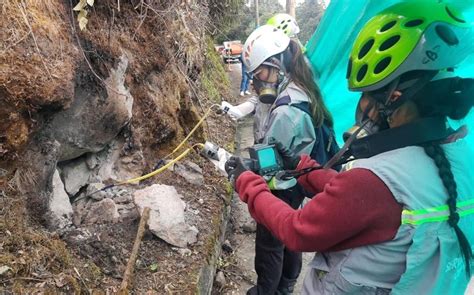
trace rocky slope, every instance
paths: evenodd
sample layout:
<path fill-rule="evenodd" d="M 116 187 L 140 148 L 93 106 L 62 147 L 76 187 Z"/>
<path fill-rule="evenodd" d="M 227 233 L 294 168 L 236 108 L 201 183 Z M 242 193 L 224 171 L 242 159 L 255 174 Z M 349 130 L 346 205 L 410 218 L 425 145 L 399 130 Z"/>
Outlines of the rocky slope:
<path fill-rule="evenodd" d="M 185 137 L 212 104 L 220 102 L 221 95 L 226 96 L 227 80 L 206 30 L 211 25 L 207 1 L 117 1 L 113 0 L 97 1 L 87 8 L 87 26 L 85 31 L 78 30 L 77 14 L 72 9 L 79 1 L 50 0 L 46 1 L 13 0 L 0 2 L 0 10 L 4 16 L 0 21 L 0 186 L 1 197 L 0 248 L 0 267 L 6 271 L 0 274 L 0 287 L 24 292 L 58 288 L 83 292 L 92 289 L 113 291 L 126 263 L 136 229 L 139 211 L 134 200 L 135 191 L 144 189 L 155 182 L 176 187 L 177 204 L 183 203 L 183 231 L 191 230 L 195 237 L 175 245 L 191 252 L 176 252 L 165 242 L 152 236 L 146 237 L 140 271 L 144 274 L 154 272 L 155 282 L 143 279 L 138 290 L 162 290 L 177 268 L 189 269 L 185 290 L 198 288 L 199 273 L 220 233 L 227 193 L 224 180 L 209 162 L 196 155 L 191 156 L 186 165 L 176 166 L 174 171 L 165 171 L 158 179 L 148 180 L 135 187 L 118 187 L 99 193 L 94 193 L 106 185 L 147 173 Z M 212 116 L 190 139 L 189 145 L 209 139 L 223 146 L 233 140 L 232 125 L 226 118 Z M 156 261 L 164 258 L 155 251 L 170 258 L 155 268 Z M 69 254 L 61 240 L 66 241 L 73 251 Z M 169 291 L 184 286 L 167 284 Z"/>

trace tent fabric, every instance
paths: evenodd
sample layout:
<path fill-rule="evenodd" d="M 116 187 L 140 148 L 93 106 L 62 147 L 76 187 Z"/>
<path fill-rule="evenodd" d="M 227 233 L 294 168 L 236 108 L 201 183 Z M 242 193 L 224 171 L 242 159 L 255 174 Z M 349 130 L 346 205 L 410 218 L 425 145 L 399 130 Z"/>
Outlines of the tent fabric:
<path fill-rule="evenodd" d="M 389 0 L 332 0 L 329 5 L 316 31 L 306 45 L 307 51 L 306 53 L 313 67 L 316 79 L 321 89 L 324 99 L 334 118 L 337 141 L 342 144 L 342 133 L 353 125 L 355 118 L 354 114 L 356 105 L 360 96 L 359 92 L 350 92 L 347 87 L 346 74 L 350 51 L 359 31 L 369 19 L 382 10 L 394 4 L 403 1 Z M 473 46 L 473 54 L 458 68 L 457 73 L 463 77 L 474 77 L 474 43 Z M 474 20 L 474 0 L 443 0 L 468 12 L 469 20 Z M 470 131 L 467 139 L 474 145 L 474 110 L 461 122 L 450 122 L 454 128 L 467 123 Z M 418 0 L 405 0 L 409 2 Z M 431 0 L 435 2 L 440 0 Z"/>

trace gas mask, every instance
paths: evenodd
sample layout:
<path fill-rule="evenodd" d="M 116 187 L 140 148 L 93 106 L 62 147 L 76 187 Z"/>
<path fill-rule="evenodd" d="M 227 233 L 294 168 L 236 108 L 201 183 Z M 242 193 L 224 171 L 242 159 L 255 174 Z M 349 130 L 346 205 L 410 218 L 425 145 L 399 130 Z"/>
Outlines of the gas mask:
<path fill-rule="evenodd" d="M 348 130 L 343 134 L 343 140 L 346 141 L 353 134 L 357 132 L 356 138 L 359 139 L 376 133 L 382 130 L 388 129 L 389 127 L 387 120 L 382 115 L 381 108 L 383 107 L 381 103 L 376 102 L 372 100 L 369 101 L 364 111 L 361 105 L 363 101 L 363 95 L 359 101 L 358 105 L 356 109 L 355 117 L 356 121 L 354 125 Z M 375 121 L 369 117 L 369 112 L 378 107 L 379 112 L 378 119 Z"/>
<path fill-rule="evenodd" d="M 255 73 L 253 78 L 254 82 L 254 87 L 259 96 L 260 102 L 264 104 L 273 104 L 278 96 L 278 88 L 285 78 L 286 71 L 283 63 L 284 59 L 283 54 L 281 54 L 277 57 L 271 57 L 266 61 L 261 64 L 270 68 L 268 71 L 267 78 L 271 75 L 271 71 L 278 70 L 278 78 L 276 82 L 270 82 L 264 81 L 258 78 L 258 73 Z"/>
<path fill-rule="evenodd" d="M 273 83 L 262 81 L 254 77 L 254 86 L 256 91 L 259 95 L 259 99 L 261 103 L 266 104 L 273 104 L 277 97 L 277 95 L 278 83 Z"/>

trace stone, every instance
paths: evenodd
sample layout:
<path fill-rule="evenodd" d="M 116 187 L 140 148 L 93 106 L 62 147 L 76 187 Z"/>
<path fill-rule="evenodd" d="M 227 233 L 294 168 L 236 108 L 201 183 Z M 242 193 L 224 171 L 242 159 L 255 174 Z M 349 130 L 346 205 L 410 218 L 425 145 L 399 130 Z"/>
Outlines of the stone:
<path fill-rule="evenodd" d="M 86 164 L 85 158 L 81 157 L 82 158 L 77 159 L 66 164 L 59 164 L 62 171 L 61 175 L 64 180 L 65 189 L 70 196 L 74 196 L 79 192 L 82 187 L 86 186 L 89 180 L 90 174 L 91 172 Z"/>
<path fill-rule="evenodd" d="M 225 240 L 223 244 L 222 245 L 222 249 L 225 251 L 230 253 L 234 251 L 232 246 L 229 240 Z"/>
<path fill-rule="evenodd" d="M 86 196 L 93 199 L 97 201 L 100 201 L 105 198 L 108 197 L 108 192 L 106 191 L 101 191 L 105 186 L 104 184 L 100 183 L 89 183 L 89 184 L 86 190 Z"/>
<path fill-rule="evenodd" d="M 60 229 L 65 227 L 71 224 L 72 222 L 73 209 L 69 199 L 68 195 L 64 189 L 64 185 L 61 180 L 57 169 L 54 173 L 52 182 L 53 190 L 51 198 L 49 204 L 49 208 L 51 215 L 53 224 L 56 228 Z"/>
<path fill-rule="evenodd" d="M 91 170 L 95 169 L 100 163 L 100 161 L 95 153 L 88 153 L 86 156 L 86 163 L 87 167 Z"/>
<path fill-rule="evenodd" d="M 10 272 L 13 270 L 8 266 L 4 265 L 3 265 L 1 266 L 0 267 L 0 277 L 5 276 Z"/>
<path fill-rule="evenodd" d="M 192 255 L 192 251 L 190 249 L 186 248 L 177 248 L 173 247 L 172 250 L 176 251 L 178 253 L 183 257 L 187 257 Z"/>
<path fill-rule="evenodd" d="M 221 288 L 225 286 L 226 285 L 226 281 L 224 273 L 222 271 L 218 271 L 216 275 L 215 280 L 216 286 Z"/>
<path fill-rule="evenodd" d="M 256 232 L 256 222 L 254 220 L 250 220 L 248 221 L 242 225 L 242 230 L 247 233 L 252 233 Z"/>
<path fill-rule="evenodd" d="M 170 244 L 178 247 L 185 248 L 190 244 L 194 244 L 197 240 L 198 231 L 196 227 L 186 224 L 184 210 L 185 212 L 186 205 L 176 190 L 173 186 L 155 184 L 144 189 L 140 190 L 134 192 L 134 201 L 141 213 L 145 207 L 149 207 L 151 211 L 148 223 L 150 231 L 157 236 Z"/>
<path fill-rule="evenodd" d="M 135 220 L 139 218 L 139 214 L 136 208 L 135 209 L 127 210 L 119 210 L 120 217 L 122 221 L 126 221 L 124 220 L 130 221 Z"/>
<path fill-rule="evenodd" d="M 123 204 L 117 204 L 116 206 L 118 210 L 128 210 L 135 209 L 136 207 L 134 203 L 127 203 Z"/>
<path fill-rule="evenodd" d="M 125 78 L 128 65 L 128 59 L 123 53 L 118 62 L 116 68 L 110 69 L 110 75 L 104 82 L 109 86 L 104 88 L 105 91 L 92 91 L 87 83 L 80 83 L 76 85 L 74 93 L 74 99 L 70 107 L 54 114 L 48 124 L 47 128 L 54 138 L 61 144 L 60 149 L 60 161 L 70 160 L 89 152 L 96 153 L 105 148 L 119 133 L 126 124 L 131 120 L 132 116 L 133 98 L 125 85 Z"/>
<path fill-rule="evenodd" d="M 73 212 L 74 210 L 73 217 L 73 224 L 77 227 L 81 226 L 82 221 L 87 214 L 88 210 L 88 206 L 91 201 L 87 198 L 82 198 L 74 201 L 73 206 Z"/>
<path fill-rule="evenodd" d="M 91 203 L 88 212 L 83 221 L 84 224 L 96 224 L 115 223 L 118 221 L 120 216 L 117 209 L 116 205 L 112 199 L 107 198 L 100 201 Z"/>
<path fill-rule="evenodd" d="M 174 166 L 174 172 L 182 177 L 189 183 L 197 185 L 204 185 L 204 178 L 202 173 L 202 169 L 196 164 L 192 162 L 188 161 L 184 161 L 183 163 L 176 163 Z"/>
<path fill-rule="evenodd" d="M 114 202 L 118 203 L 116 204 L 127 203 L 131 203 L 132 201 L 133 200 L 131 195 L 129 194 L 124 194 L 116 197 L 114 197 Z"/>

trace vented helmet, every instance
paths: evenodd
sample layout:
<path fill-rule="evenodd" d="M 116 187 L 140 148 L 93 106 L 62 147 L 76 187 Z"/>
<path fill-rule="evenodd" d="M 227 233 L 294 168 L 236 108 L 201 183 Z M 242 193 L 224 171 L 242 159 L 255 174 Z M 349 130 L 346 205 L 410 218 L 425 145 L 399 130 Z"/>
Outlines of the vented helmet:
<path fill-rule="evenodd" d="M 441 70 L 455 67 L 474 51 L 474 33 L 472 23 L 469 23 L 462 13 L 450 4 L 433 1 L 417 0 L 393 5 L 372 18 L 362 29 L 357 37 L 351 52 L 347 73 L 347 77 L 350 89 L 356 91 L 372 91 L 382 88 L 398 77 L 405 73 L 416 70 Z"/>
<path fill-rule="evenodd" d="M 275 15 L 267 21 L 267 25 L 270 25 L 275 27 L 278 29 L 282 30 L 288 37 L 293 38 L 300 32 L 300 29 L 295 19 L 291 15 L 284 13 L 280 13 Z"/>
<path fill-rule="evenodd" d="M 246 67 L 248 72 L 252 72 L 269 58 L 282 52 L 287 48 L 290 42 L 290 38 L 282 31 L 270 25 L 263 25 L 252 32 L 245 42 L 243 49 L 243 56 L 242 60 Z"/>

